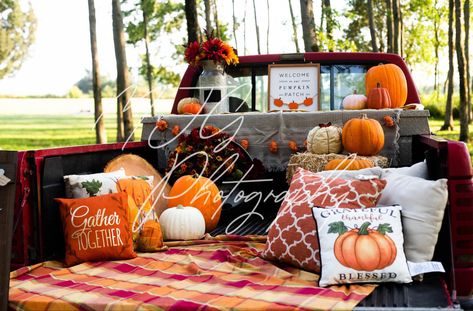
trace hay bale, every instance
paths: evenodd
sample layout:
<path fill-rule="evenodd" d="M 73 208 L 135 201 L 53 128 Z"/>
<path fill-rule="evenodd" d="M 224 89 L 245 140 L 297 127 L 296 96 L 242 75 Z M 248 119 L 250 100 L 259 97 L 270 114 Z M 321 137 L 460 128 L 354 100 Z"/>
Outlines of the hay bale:
<path fill-rule="evenodd" d="M 348 157 L 353 158 L 353 155 L 336 154 L 332 153 L 328 154 L 315 154 L 307 152 L 302 153 L 296 153 L 290 157 L 286 173 L 286 179 L 289 184 L 293 175 L 299 166 L 300 167 L 313 172 L 319 172 L 324 170 L 324 168 L 328 162 L 334 159 L 347 159 Z M 381 156 L 356 156 L 357 159 L 366 159 L 371 161 L 375 164 L 373 165 L 385 168 L 389 167 L 389 163 L 388 158 Z"/>

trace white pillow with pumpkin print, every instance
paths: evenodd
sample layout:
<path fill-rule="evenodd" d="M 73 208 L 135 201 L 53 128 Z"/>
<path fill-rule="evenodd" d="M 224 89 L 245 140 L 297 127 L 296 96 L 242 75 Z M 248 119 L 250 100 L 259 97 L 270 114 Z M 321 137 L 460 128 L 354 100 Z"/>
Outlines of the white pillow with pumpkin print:
<path fill-rule="evenodd" d="M 64 176 L 66 195 L 69 198 L 82 198 L 103 195 L 118 192 L 116 184 L 119 179 L 126 178 L 125 169 L 119 169 L 119 170 L 107 173 L 102 173 L 83 175 L 70 175 Z"/>
<path fill-rule="evenodd" d="M 400 207 L 395 206 L 358 209 L 326 208 L 313 208 L 312 211 L 316 221 L 319 240 L 321 259 L 321 272 L 319 286 L 326 286 L 339 284 L 392 282 L 403 283 L 408 283 L 412 281 L 403 249 L 404 240 L 402 230 Z"/>

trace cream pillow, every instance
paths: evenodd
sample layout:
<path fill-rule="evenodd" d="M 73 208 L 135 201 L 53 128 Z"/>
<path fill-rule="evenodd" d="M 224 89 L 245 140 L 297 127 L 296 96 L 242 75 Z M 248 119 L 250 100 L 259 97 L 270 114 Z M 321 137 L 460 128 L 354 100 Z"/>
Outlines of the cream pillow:
<path fill-rule="evenodd" d="M 425 161 L 422 162 L 420 162 L 416 163 L 409 167 L 389 168 L 383 170 L 385 174 L 385 172 L 391 172 L 399 174 L 417 177 L 425 179 L 428 179 L 428 169 L 427 165 Z"/>
<path fill-rule="evenodd" d="M 371 168 L 367 168 L 358 170 L 330 170 L 318 172 L 315 174 L 325 177 L 333 178 L 356 179 L 362 179 L 364 178 L 359 178 L 360 175 L 367 176 L 374 176 L 377 178 L 381 178 L 383 173 L 383 169 L 379 167 L 375 167 Z"/>
<path fill-rule="evenodd" d="M 64 176 L 66 195 L 69 198 L 82 198 L 103 195 L 117 192 L 116 182 L 121 179 L 126 177 L 125 170 L 123 169 L 122 169 L 108 173 L 101 173 L 85 175 L 70 175 Z"/>
<path fill-rule="evenodd" d="M 434 181 L 427 180 L 417 177 L 403 175 L 391 172 L 386 172 L 382 177 L 388 182 L 382 193 L 378 205 L 389 205 L 398 204 L 402 206 L 402 219 L 405 241 L 405 249 L 407 260 L 414 262 L 420 262 L 429 261 L 432 259 L 439 232 L 440 230 L 448 197 L 447 179 L 441 179 Z"/>

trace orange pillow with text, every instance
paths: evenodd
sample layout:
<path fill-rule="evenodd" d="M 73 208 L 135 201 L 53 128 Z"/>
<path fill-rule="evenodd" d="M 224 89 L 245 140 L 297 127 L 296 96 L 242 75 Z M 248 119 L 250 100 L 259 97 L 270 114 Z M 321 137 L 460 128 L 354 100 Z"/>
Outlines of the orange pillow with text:
<path fill-rule="evenodd" d="M 69 199 L 55 199 L 60 205 L 60 212 L 64 230 L 65 240 L 65 262 L 68 267 L 86 261 L 96 261 L 126 259 L 130 259 L 136 257 L 133 247 L 132 233 L 129 224 L 129 220 L 128 195 L 123 192 L 87 198 Z"/>

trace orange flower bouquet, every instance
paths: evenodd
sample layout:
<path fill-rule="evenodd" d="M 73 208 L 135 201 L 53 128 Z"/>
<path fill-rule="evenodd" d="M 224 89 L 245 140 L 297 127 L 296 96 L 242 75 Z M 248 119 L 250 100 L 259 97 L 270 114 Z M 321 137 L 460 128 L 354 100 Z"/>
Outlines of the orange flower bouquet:
<path fill-rule="evenodd" d="M 233 65 L 238 64 L 239 60 L 236 52 L 233 47 L 228 44 L 224 42 L 220 39 L 213 36 L 213 33 L 206 33 L 207 40 L 201 43 L 197 41 L 192 42 L 186 47 L 185 52 L 185 59 L 189 64 L 193 66 L 197 66 L 201 65 L 201 61 L 208 60 L 212 60 L 216 63 L 223 63 L 227 65 Z"/>

